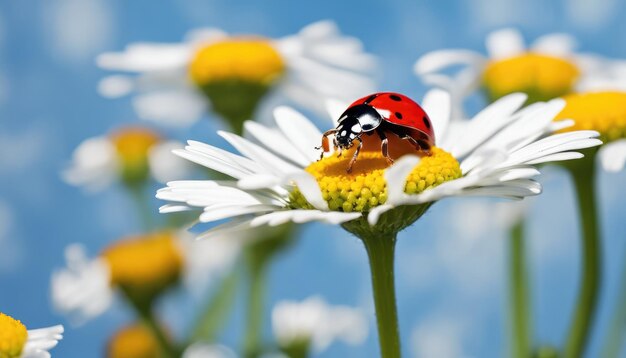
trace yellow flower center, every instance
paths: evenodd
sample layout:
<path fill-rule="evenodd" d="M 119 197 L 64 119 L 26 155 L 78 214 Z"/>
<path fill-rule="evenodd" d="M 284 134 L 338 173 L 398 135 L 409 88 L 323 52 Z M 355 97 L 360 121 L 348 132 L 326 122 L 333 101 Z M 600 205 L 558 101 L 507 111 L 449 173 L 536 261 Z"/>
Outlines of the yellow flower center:
<path fill-rule="evenodd" d="M 529 102 L 545 101 L 565 95 L 571 91 L 580 74 L 579 70 L 573 63 L 561 58 L 533 53 L 526 53 L 518 56 L 491 62 L 487 66 L 483 74 L 483 83 L 488 95 L 492 101 L 509 94 L 516 92 L 523 92 L 529 95 Z"/>
<path fill-rule="evenodd" d="M 199 85 L 204 85 L 212 82 L 235 79 L 268 85 L 281 76 L 285 70 L 285 63 L 282 57 L 268 41 L 262 38 L 250 38 L 240 37 L 210 44 L 197 51 L 189 67 L 189 73 L 192 80 Z"/>
<path fill-rule="evenodd" d="M 15 358 L 20 356 L 25 345 L 28 337 L 27 329 L 20 321 L 0 312 L 0 358 Z"/>
<path fill-rule="evenodd" d="M 101 255 L 110 268 L 111 278 L 111 284 L 118 286 L 131 295 L 138 295 L 143 298 L 153 298 L 171 285 L 177 282 L 181 274 L 183 265 L 183 256 L 175 241 L 177 240 L 170 232 L 163 232 L 124 239 L 107 248 Z"/>
<path fill-rule="evenodd" d="M 383 171 L 390 165 L 379 149 L 362 151 L 349 174 L 346 170 L 354 149 L 352 149 L 341 156 L 331 155 L 309 165 L 305 170 L 315 177 L 321 189 L 323 198 L 327 201 L 331 210 L 347 212 L 366 212 L 379 205 L 384 204 L 387 198 L 387 189 Z M 452 155 L 440 148 L 432 147 L 430 156 L 423 156 L 420 162 L 409 175 L 406 182 L 404 191 L 408 194 L 417 194 L 445 182 L 459 178 L 462 174 L 459 164 Z M 291 196 L 291 202 L 294 207 L 301 208 L 310 208 L 310 205 L 299 191 L 295 190 Z"/>
<path fill-rule="evenodd" d="M 151 147 L 160 141 L 159 135 L 153 131 L 146 128 L 136 127 L 130 127 L 119 130 L 111 135 L 111 139 L 114 144 L 121 164 L 122 176 L 124 180 L 130 183 L 137 183 L 146 180 L 149 173 L 148 153 Z"/>
<path fill-rule="evenodd" d="M 110 340 L 107 347 L 107 358 L 159 358 L 159 349 L 157 341 L 148 329 L 144 326 L 140 324 L 134 324 L 123 328 L 117 332 L 115 334 Z"/>
<path fill-rule="evenodd" d="M 574 126 L 562 130 L 563 132 L 567 131 L 584 130 L 593 130 L 597 131 L 601 134 L 601 138 L 605 143 L 622 138 L 626 138 L 626 92 L 593 92 L 591 93 L 572 94 L 564 97 L 566 101 L 566 106 L 556 117 L 557 120 L 566 119 L 571 119 L 575 121 Z"/>

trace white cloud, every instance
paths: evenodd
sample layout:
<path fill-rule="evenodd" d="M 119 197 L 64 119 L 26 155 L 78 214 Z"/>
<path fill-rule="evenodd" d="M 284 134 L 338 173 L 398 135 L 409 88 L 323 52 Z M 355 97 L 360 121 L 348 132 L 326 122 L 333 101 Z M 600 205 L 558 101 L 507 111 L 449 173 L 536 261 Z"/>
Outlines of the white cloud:
<path fill-rule="evenodd" d="M 114 29 L 113 12 L 108 2 L 104 0 L 61 0 L 57 1 L 46 2 L 42 9 L 44 20 L 44 30 L 49 37 L 49 42 L 53 53 L 61 59 L 73 62 L 91 61 L 96 54 L 104 49 L 112 41 Z"/>
<path fill-rule="evenodd" d="M 530 0 L 523 1 L 515 0 L 501 0 L 497 1 L 489 0 L 466 0 L 466 6 L 468 10 L 469 22 L 477 31 L 482 31 L 496 27 L 507 26 L 513 23 L 526 22 L 533 18 L 533 12 L 537 7 L 537 2 Z"/>
<path fill-rule="evenodd" d="M 463 352 L 464 341 L 466 340 L 467 330 L 468 326 L 464 320 L 457 315 L 449 315 L 437 315 L 424 319 L 412 332 L 410 344 L 414 357 L 423 358 L 457 358 L 464 357 Z"/>
<path fill-rule="evenodd" d="M 565 7 L 566 13 L 570 21 L 578 26 L 582 27 L 603 29 L 606 25 L 606 23 L 614 19 L 618 12 L 619 0 L 565 0 Z"/>
<path fill-rule="evenodd" d="M 20 244 L 20 242 L 13 237 L 14 222 L 15 220 L 13 212 L 7 203 L 0 199 L 0 273 L 16 271 L 16 269 L 22 261 L 23 253 L 23 248 Z"/>

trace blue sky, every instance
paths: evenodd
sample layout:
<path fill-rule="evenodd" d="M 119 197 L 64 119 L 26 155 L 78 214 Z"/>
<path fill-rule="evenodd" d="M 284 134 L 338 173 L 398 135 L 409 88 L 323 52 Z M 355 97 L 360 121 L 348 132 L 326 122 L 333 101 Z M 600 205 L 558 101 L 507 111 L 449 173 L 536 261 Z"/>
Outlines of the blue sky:
<path fill-rule="evenodd" d="M 361 38 L 367 50 L 380 57 L 380 88 L 420 98 L 425 89 L 412 73 L 412 64 L 419 55 L 436 48 L 457 47 L 483 50 L 484 35 L 501 26 L 519 26 L 529 41 L 546 32 L 568 32 L 577 36 L 584 51 L 626 58 L 625 4 L 615 0 L 545 0 L 384 1 L 270 1 L 182 0 L 157 2 L 146 0 L 65 0 L 45 1 L 25 0 L 0 2 L 0 309 L 35 327 L 67 322 L 52 311 L 48 295 L 51 270 L 63 266 L 63 249 L 68 243 L 83 242 L 94 254 L 109 242 L 140 229 L 139 221 L 123 192 L 117 187 L 92 196 L 63 183 L 58 173 L 67 165 L 73 149 L 86 137 L 102 134 L 119 125 L 138 121 L 128 99 L 105 100 L 96 93 L 96 83 L 105 74 L 94 66 L 93 57 L 102 51 L 118 50 L 132 41 L 177 41 L 193 27 L 213 26 L 240 33 L 256 33 L 274 37 L 287 35 L 316 20 L 333 19 L 344 33 Z M 423 343 L 442 341 L 452 355 L 471 357 L 499 357 L 506 348 L 506 279 L 504 230 L 491 219 L 502 203 L 479 199 L 445 201 L 434 206 L 422 220 L 401 234 L 397 260 L 398 299 L 403 345 L 407 356 L 433 348 Z M 574 300 L 579 267 L 578 230 L 569 180 L 559 169 L 550 169 L 543 179 L 545 194 L 531 201 L 530 247 L 532 267 L 535 336 L 540 343 L 559 344 L 563 339 Z M 314 224 L 302 228 L 302 239 L 271 268 L 270 304 L 282 299 L 301 299 L 320 293 L 331 303 L 359 305 L 372 312 L 369 277 L 365 253 L 359 242 L 337 228 Z M 626 223 L 622 221 L 625 173 L 600 176 L 606 276 L 592 352 L 597 352 L 615 295 L 625 249 Z M 98 355 L 110 333 L 131 317 L 120 304 L 106 314 L 78 329 L 68 326 L 64 341 L 53 351 L 56 356 L 81 357 Z M 373 320 L 369 340 L 357 349 L 336 344 L 323 355 L 329 357 L 366 357 L 378 355 Z M 175 327 L 183 327 L 193 312 L 177 309 L 186 295 L 174 294 L 164 302 L 165 315 Z M 180 139 L 193 138 L 219 144 L 214 133 L 218 126 L 207 120 L 193 127 L 191 132 L 175 131 L 169 134 Z M 222 337 L 225 344 L 238 345 L 243 318 L 240 304 Z M 473 101 L 470 112 L 481 103 Z"/>

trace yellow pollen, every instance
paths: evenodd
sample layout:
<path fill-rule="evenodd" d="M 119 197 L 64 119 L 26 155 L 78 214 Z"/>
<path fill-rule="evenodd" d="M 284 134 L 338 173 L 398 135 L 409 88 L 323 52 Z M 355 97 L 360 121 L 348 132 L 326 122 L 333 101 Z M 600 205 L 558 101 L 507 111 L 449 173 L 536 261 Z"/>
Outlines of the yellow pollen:
<path fill-rule="evenodd" d="M 134 324 L 121 329 L 108 341 L 107 350 L 107 358 L 160 358 L 159 349 L 157 341 L 148 329 L 144 326 L 140 324 Z"/>
<path fill-rule="evenodd" d="M 162 232 L 147 235 L 123 239 L 106 249 L 101 256 L 108 264 L 111 274 L 111 284 L 118 286 L 134 294 L 140 294 L 144 296 L 154 296 L 171 285 L 177 282 L 181 274 L 183 265 L 183 256 L 175 241 L 178 240 L 169 232 Z"/>
<path fill-rule="evenodd" d="M 189 74 L 194 83 L 202 85 L 218 81 L 236 79 L 265 85 L 269 85 L 283 74 L 285 70 L 285 64 L 283 58 L 269 42 L 262 38 L 239 37 L 210 44 L 200 49 L 195 55 L 189 67 Z"/>
<path fill-rule="evenodd" d="M 509 94 L 516 92 L 523 92 L 529 95 L 529 102 L 545 101 L 565 95 L 571 91 L 580 74 L 578 68 L 570 62 L 564 59 L 556 57 L 534 53 L 526 53 L 518 56 L 491 62 L 487 66 L 483 74 L 483 83 L 488 95 L 492 101 Z"/>
<path fill-rule="evenodd" d="M 20 356 L 28 338 L 27 329 L 20 321 L 0 312 L 0 358 L 16 358 Z"/>
<path fill-rule="evenodd" d="M 575 125 L 562 130 L 562 132 L 580 130 L 593 130 L 597 131 L 601 134 L 601 138 L 605 143 L 619 139 L 626 138 L 626 92 L 593 92 L 589 93 L 573 94 L 564 97 L 566 101 L 566 107 L 557 115 L 556 120 L 571 119 L 575 121 Z"/>
<path fill-rule="evenodd" d="M 121 164 L 122 174 L 125 179 L 133 182 L 145 180 L 149 172 L 148 167 L 148 156 L 150 148 L 161 140 L 158 134 L 149 129 L 140 127 L 129 127 L 114 132 L 110 137 L 116 149 Z"/>
<path fill-rule="evenodd" d="M 331 155 L 309 165 L 305 170 L 316 178 L 322 192 L 323 197 L 328 203 L 331 210 L 350 212 L 366 212 L 377 206 L 385 203 L 387 199 L 387 190 L 383 172 L 390 165 L 380 151 L 365 151 L 361 152 L 350 173 L 346 172 L 353 150 L 350 150 L 340 157 Z M 404 191 L 408 194 L 417 194 L 445 182 L 459 178 L 462 174 L 459 164 L 453 156 L 442 149 L 434 147 L 431 149 L 432 155 L 422 157 L 420 162 L 408 176 Z M 301 208 L 310 208 L 310 205 L 297 189 L 291 196 L 291 202 L 294 207 Z"/>

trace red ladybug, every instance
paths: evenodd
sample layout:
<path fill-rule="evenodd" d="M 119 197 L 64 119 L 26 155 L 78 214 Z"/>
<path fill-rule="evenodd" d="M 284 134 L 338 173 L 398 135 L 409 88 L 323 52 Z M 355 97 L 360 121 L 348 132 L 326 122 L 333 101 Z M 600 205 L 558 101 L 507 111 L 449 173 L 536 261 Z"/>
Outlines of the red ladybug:
<path fill-rule="evenodd" d="M 362 135 L 372 136 L 375 132 L 381 140 L 381 151 L 390 164 L 394 161 L 389 155 L 387 135 L 391 134 L 411 143 L 418 151 L 430 156 L 430 148 L 435 145 L 435 137 L 430 119 L 421 106 L 408 97 L 401 94 L 390 92 L 381 92 L 364 97 L 352 103 L 340 117 L 336 128 L 326 131 L 322 138 L 322 144 L 318 149 L 323 148 L 324 153 L 329 151 L 328 135 L 334 134 L 333 144 L 335 149 L 340 151 L 350 148 L 354 145 L 354 141 L 358 141 L 358 146 L 347 168 L 347 173 L 351 172 L 352 166 L 356 161 L 363 144 Z"/>

